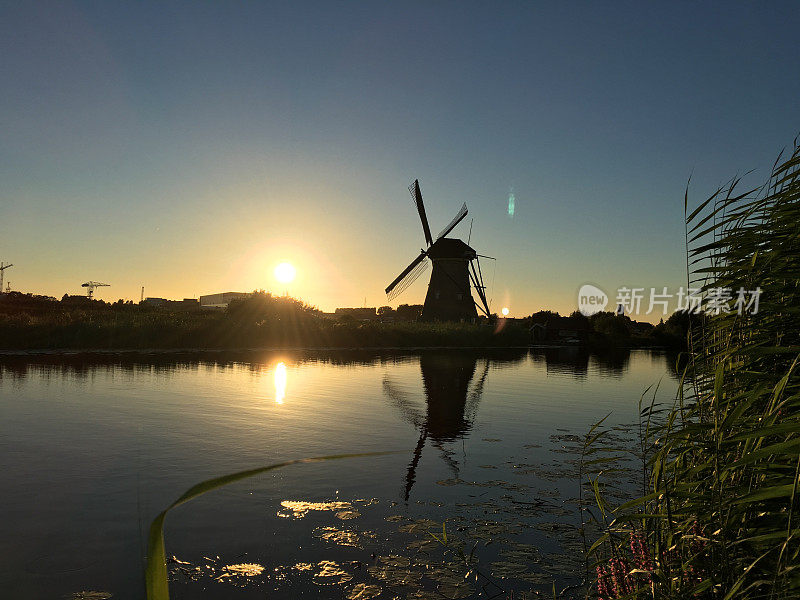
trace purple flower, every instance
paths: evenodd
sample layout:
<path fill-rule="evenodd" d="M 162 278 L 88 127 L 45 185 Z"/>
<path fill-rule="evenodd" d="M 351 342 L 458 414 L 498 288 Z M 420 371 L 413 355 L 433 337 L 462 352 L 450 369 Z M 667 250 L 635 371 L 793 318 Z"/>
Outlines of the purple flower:
<path fill-rule="evenodd" d="M 613 593 L 618 597 L 634 591 L 634 587 L 629 576 L 629 570 L 627 562 L 624 558 L 613 558 L 609 561 L 610 567 Z"/>
<path fill-rule="evenodd" d="M 597 577 L 597 582 L 598 600 L 603 600 L 606 598 L 611 598 L 608 583 L 608 573 L 604 567 L 599 565 L 596 567 Z"/>
<path fill-rule="evenodd" d="M 630 547 L 637 568 L 649 572 L 648 576 L 648 580 L 652 579 L 653 564 L 646 537 L 643 532 L 637 531 L 633 531 L 630 536 Z"/>

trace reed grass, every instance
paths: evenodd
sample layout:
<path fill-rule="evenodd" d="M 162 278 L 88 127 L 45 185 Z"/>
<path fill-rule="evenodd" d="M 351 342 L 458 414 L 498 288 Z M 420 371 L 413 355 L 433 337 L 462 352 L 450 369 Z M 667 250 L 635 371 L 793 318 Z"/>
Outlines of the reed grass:
<path fill-rule="evenodd" d="M 590 481 L 602 513 L 612 516 L 591 549 L 596 561 L 596 596 L 603 598 L 664 598 L 779 599 L 800 597 L 800 375 L 800 148 L 796 142 L 790 156 L 777 160 L 765 185 L 740 192 L 741 180 L 734 179 L 689 213 L 686 201 L 688 282 L 706 296 L 727 289 L 761 290 L 758 311 L 722 312 L 697 319 L 690 330 L 688 363 L 674 406 L 662 413 L 655 404 L 642 408 L 642 453 L 646 487 L 641 496 L 610 510 L 596 478 Z"/>

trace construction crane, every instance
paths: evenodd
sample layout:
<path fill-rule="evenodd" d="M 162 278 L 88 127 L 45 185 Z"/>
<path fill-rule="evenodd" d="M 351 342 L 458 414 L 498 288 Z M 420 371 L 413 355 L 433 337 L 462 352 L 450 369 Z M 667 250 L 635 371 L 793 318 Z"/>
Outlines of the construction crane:
<path fill-rule="evenodd" d="M 0 262 L 0 293 L 4 292 L 3 291 L 3 287 L 4 273 L 5 269 L 9 268 L 13 266 L 13 264 L 7 264 L 7 265 L 2 262 Z"/>
<path fill-rule="evenodd" d="M 111 285 L 109 284 L 99 282 L 90 281 L 82 284 L 81 283 L 81 287 L 87 287 L 87 295 L 89 299 L 92 299 L 95 288 L 100 287 L 107 287 Z"/>

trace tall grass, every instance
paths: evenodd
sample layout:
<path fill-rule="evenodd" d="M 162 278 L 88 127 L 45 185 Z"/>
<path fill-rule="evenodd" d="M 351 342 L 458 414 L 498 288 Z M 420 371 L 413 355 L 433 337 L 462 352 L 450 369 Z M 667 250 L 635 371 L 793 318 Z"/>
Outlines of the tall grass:
<path fill-rule="evenodd" d="M 720 312 L 695 321 L 690 332 L 688 365 L 674 407 L 661 415 L 645 406 L 641 419 L 658 423 L 642 435 L 647 488 L 641 497 L 616 508 L 604 534 L 591 548 L 597 558 L 597 595 L 604 598 L 633 597 L 674 598 L 794 598 L 800 596 L 800 366 L 800 149 L 796 142 L 791 156 L 777 160 L 767 182 L 760 188 L 740 191 L 741 181 L 735 178 L 686 216 L 688 280 L 705 295 L 717 295 L 720 289 L 732 289 L 732 308 L 738 290 L 761 290 L 758 310 Z M 594 488 L 604 503 L 597 479 Z"/>

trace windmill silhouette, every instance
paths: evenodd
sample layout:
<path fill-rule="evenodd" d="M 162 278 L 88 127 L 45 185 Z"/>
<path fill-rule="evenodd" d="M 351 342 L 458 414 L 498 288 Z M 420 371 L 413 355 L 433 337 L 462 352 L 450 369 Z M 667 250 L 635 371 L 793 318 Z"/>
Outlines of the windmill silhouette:
<path fill-rule="evenodd" d="M 421 316 L 422 320 L 461 321 L 475 320 L 478 316 L 476 307 L 488 318 L 489 310 L 479 260 L 479 256 L 475 250 L 459 239 L 445 237 L 466 217 L 468 210 L 465 203 L 453 219 L 439 234 L 434 241 L 432 237 L 425 210 L 418 180 L 416 180 L 408 187 L 420 217 L 427 248 L 421 249 L 419 254 L 385 290 L 389 300 L 393 300 L 417 279 L 428 266 L 426 259 L 432 260 L 433 268 Z M 474 288 L 479 298 L 479 302 L 473 299 L 471 288 Z"/>

